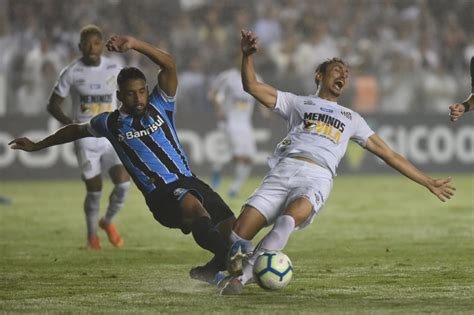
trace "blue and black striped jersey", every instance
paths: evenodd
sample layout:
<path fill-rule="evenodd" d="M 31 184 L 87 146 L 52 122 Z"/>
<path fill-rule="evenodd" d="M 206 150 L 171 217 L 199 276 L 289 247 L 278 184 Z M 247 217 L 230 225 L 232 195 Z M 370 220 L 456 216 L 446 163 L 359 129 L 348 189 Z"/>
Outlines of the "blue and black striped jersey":
<path fill-rule="evenodd" d="M 150 96 L 146 114 L 140 117 L 125 114 L 117 110 L 113 112 L 106 112 L 93 117 L 90 122 L 90 131 L 97 137 L 106 137 L 111 143 L 128 172 L 140 190 L 146 194 L 162 186 L 173 182 L 181 178 L 193 176 L 190 170 L 188 159 L 180 143 L 176 132 L 174 116 L 175 98 L 167 96 L 157 85 Z"/>

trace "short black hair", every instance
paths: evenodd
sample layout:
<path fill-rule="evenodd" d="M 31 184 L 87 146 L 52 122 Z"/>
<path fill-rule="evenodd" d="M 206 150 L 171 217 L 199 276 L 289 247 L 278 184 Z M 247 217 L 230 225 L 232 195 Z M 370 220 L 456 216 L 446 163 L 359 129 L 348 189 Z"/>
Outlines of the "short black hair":
<path fill-rule="evenodd" d="M 91 24 L 84 26 L 80 31 L 80 42 L 82 42 L 87 39 L 90 35 L 96 35 L 100 37 L 101 39 L 103 38 L 103 34 L 101 29 L 97 26 L 92 24 Z"/>
<path fill-rule="evenodd" d="M 124 67 L 119 73 L 117 79 L 117 84 L 120 90 L 126 81 L 133 79 L 140 79 L 145 81 L 146 83 L 146 78 L 143 72 L 139 69 L 135 67 Z"/>
<path fill-rule="evenodd" d="M 318 66 L 315 71 L 315 74 L 319 73 L 324 74 L 329 66 L 330 65 L 334 63 L 340 63 L 345 66 L 347 66 L 347 65 L 342 59 L 335 57 L 334 58 L 328 59 L 322 63 L 318 65 Z M 316 84 L 318 87 L 320 82 L 317 78 L 316 80 Z"/>

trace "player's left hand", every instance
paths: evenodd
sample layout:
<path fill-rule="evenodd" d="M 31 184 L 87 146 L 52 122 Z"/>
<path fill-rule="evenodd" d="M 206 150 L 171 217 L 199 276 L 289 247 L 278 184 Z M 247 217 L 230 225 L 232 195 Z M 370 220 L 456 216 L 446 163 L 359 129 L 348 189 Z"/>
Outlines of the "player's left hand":
<path fill-rule="evenodd" d="M 450 114 L 450 120 L 454 122 L 455 121 L 456 121 L 464 114 L 465 110 L 465 108 L 463 104 L 456 103 L 449 106 Z"/>
<path fill-rule="evenodd" d="M 258 39 L 255 33 L 251 32 L 252 31 L 241 30 L 241 49 L 244 56 L 248 56 L 256 52 L 258 48 L 257 45 L 257 39 Z"/>
<path fill-rule="evenodd" d="M 428 185 L 427 184 L 427 188 L 443 202 L 444 202 L 448 199 L 452 199 L 451 198 L 454 194 L 455 189 L 454 187 L 450 185 L 451 179 L 452 178 L 447 178 L 445 179 L 432 179 Z"/>
<path fill-rule="evenodd" d="M 8 145 L 11 145 L 11 149 L 17 149 L 26 151 L 30 152 L 35 151 L 37 150 L 36 145 L 37 144 L 33 142 L 29 139 L 25 137 L 21 138 L 19 138 L 15 139 L 8 143 Z"/>
<path fill-rule="evenodd" d="M 132 49 L 133 42 L 134 38 L 129 36 L 116 35 L 112 35 L 106 43 L 106 48 L 110 51 L 118 52 L 123 53 L 131 49 Z"/>

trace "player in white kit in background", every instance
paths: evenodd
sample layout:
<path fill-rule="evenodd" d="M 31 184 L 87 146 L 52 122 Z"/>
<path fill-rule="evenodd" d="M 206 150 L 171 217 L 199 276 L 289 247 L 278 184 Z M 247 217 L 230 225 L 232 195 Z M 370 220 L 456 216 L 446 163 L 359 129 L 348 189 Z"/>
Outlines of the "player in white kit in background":
<path fill-rule="evenodd" d="M 209 97 L 218 118 L 218 127 L 225 135 L 228 140 L 234 163 L 235 162 L 234 177 L 228 192 L 229 197 L 237 197 L 242 186 L 249 176 L 251 171 L 253 162 L 252 158 L 256 153 L 256 145 L 252 121 L 252 116 L 254 109 L 255 99 L 243 90 L 240 71 L 235 67 L 224 71 L 217 76 L 213 83 L 209 93 Z M 223 165 L 218 163 L 213 166 L 213 173 L 211 181 L 213 188 L 218 188 L 220 181 L 220 173 Z"/>
<path fill-rule="evenodd" d="M 271 168 L 260 186 L 248 200 L 234 225 L 231 237 L 232 246 L 229 253 L 229 272 L 236 275 L 226 282 L 220 294 L 227 295 L 240 294 L 244 286 L 252 280 L 252 267 L 257 257 L 265 251 L 282 251 L 293 231 L 304 228 L 313 221 L 315 215 L 321 210 L 329 195 L 338 164 L 345 153 L 349 140 L 354 141 L 383 160 L 389 165 L 412 180 L 428 189 L 442 201 L 451 198 L 455 189 L 450 184 L 450 178 L 442 179 L 435 179 L 428 177 L 407 160 L 389 148 L 381 138 L 375 134 L 359 114 L 338 104 L 337 100 L 343 91 L 348 79 L 348 69 L 342 60 L 335 58 L 322 63 L 315 72 L 315 82 L 318 89 L 317 95 L 300 96 L 280 91 L 256 79 L 252 56 L 257 51 L 257 39 L 254 33 L 242 30 L 241 48 L 242 52 L 242 78 L 244 89 L 261 103 L 287 120 L 288 136 L 279 143 L 269 164 Z M 250 256 L 245 255 L 251 248 L 251 241 L 260 230 L 267 225 L 273 225 L 272 229 L 261 241 Z"/>
<path fill-rule="evenodd" d="M 79 48 L 83 56 L 75 60 L 63 69 L 54 87 L 47 107 L 50 114 L 63 124 L 88 122 L 94 116 L 102 112 L 115 110 L 117 106 L 116 93 L 116 78 L 122 67 L 120 64 L 102 55 L 104 44 L 101 29 L 94 25 L 88 25 L 81 30 Z M 84 204 L 87 228 L 87 247 L 98 251 L 101 247 L 97 231 L 98 225 L 105 230 L 110 242 L 117 247 L 123 246 L 124 242 L 112 221 L 114 217 L 123 206 L 130 186 L 130 178 L 108 140 L 104 138 L 84 138 L 74 142 L 75 151 L 87 191 Z M 99 220 L 99 210 L 102 191 L 102 170 L 107 170 L 114 184 L 114 188 L 111 193 L 105 216 Z M 72 98 L 72 118 L 63 112 L 62 107 L 64 100 L 70 94 Z"/>

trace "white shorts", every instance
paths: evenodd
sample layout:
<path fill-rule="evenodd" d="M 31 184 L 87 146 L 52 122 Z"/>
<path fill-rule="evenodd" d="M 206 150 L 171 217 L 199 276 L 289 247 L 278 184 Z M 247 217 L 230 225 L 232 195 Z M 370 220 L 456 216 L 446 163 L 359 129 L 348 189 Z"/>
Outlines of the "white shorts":
<path fill-rule="evenodd" d="M 103 169 L 108 170 L 113 166 L 122 164 L 109 141 L 105 138 L 86 137 L 75 141 L 74 144 L 74 148 L 78 162 L 83 178 L 87 180 L 101 174 Z"/>
<path fill-rule="evenodd" d="M 332 175 L 330 171 L 324 168 L 311 163 L 291 158 L 283 158 L 265 177 L 262 183 L 250 197 L 245 204 L 255 208 L 266 218 L 268 226 L 272 224 L 294 200 L 303 197 L 310 201 L 313 206 L 313 211 L 306 221 L 299 225 L 294 229 L 301 229 L 312 223 L 316 214 L 320 211 L 328 197 L 332 187 Z"/>
<path fill-rule="evenodd" d="M 240 125 L 232 124 L 226 126 L 226 132 L 229 139 L 229 144 L 233 154 L 233 156 L 253 157 L 256 153 L 256 143 L 254 134 L 252 126 L 244 123 Z"/>

